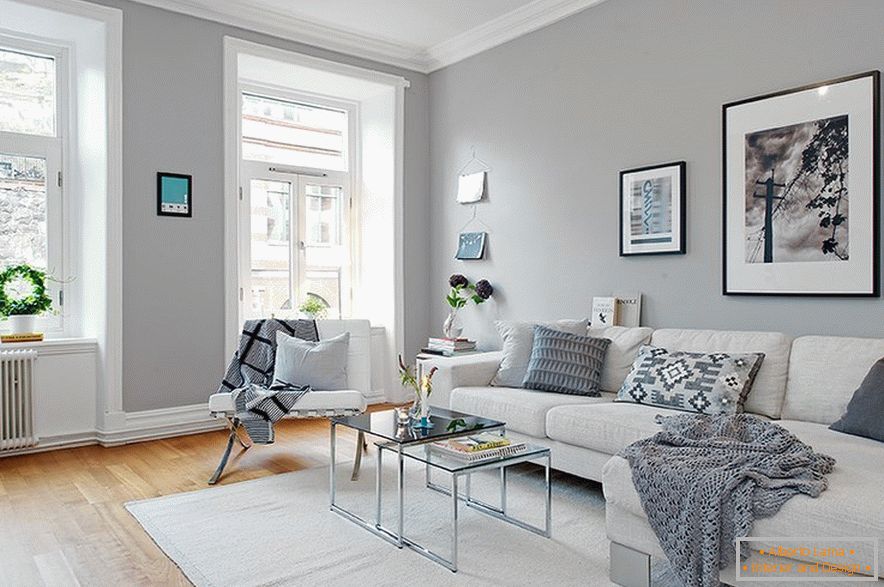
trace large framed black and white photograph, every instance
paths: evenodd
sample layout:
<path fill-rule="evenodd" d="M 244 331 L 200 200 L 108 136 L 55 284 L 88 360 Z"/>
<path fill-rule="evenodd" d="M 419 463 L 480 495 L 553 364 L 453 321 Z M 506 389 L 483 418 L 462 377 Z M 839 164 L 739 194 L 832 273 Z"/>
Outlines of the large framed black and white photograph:
<path fill-rule="evenodd" d="M 686 165 L 684 161 L 620 171 L 620 256 L 663 254 L 684 254 L 686 250 L 685 241 L 686 195 Z"/>
<path fill-rule="evenodd" d="M 875 71 L 727 104 L 723 106 L 724 294 L 878 296 L 878 104 L 879 72 Z"/>

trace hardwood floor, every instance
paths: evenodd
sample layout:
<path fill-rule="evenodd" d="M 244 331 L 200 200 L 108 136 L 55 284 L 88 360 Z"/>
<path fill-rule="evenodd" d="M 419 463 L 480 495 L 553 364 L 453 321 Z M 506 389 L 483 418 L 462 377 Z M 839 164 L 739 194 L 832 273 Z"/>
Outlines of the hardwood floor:
<path fill-rule="evenodd" d="M 207 488 L 207 481 L 219 460 L 228 432 L 214 432 L 109 448 L 93 446 L 0 459 L 0 585 L 20 586 L 43 585 L 189 585 L 187 580 L 123 507 L 124 502 Z M 286 420 L 277 424 L 277 439 L 275 445 L 255 447 L 242 453 L 237 446 L 219 485 L 328 465 L 328 421 L 322 420 Z M 339 427 L 339 458 L 352 458 L 357 436 Z"/>

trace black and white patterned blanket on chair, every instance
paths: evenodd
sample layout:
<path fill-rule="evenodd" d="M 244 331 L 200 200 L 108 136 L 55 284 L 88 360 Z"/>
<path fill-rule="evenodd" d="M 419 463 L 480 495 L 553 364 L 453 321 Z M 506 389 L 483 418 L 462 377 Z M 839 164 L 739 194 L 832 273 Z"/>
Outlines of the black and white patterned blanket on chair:
<path fill-rule="evenodd" d="M 276 351 L 276 334 L 281 331 L 288 335 L 316 343 L 319 339 L 316 323 L 312 320 L 292 320 L 262 319 L 245 321 L 238 349 L 231 360 L 218 392 L 231 392 L 236 408 L 235 417 L 240 421 L 251 439 L 257 444 L 271 444 L 274 440 L 273 423 L 284 417 L 300 398 L 311 390 L 308 386 L 272 385 Z"/>

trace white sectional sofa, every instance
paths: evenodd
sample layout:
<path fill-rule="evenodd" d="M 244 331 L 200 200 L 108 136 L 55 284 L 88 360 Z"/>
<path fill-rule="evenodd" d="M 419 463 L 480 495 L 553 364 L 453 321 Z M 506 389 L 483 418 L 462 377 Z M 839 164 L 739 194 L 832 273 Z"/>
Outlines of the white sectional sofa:
<path fill-rule="evenodd" d="M 658 540 L 648 523 L 634 486 L 627 461 L 615 455 L 628 444 L 657 432 L 656 414 L 676 413 L 659 407 L 613 402 L 640 345 L 647 343 L 673 350 L 696 352 L 764 352 L 765 358 L 744 407 L 747 412 L 775 420 L 817 451 L 836 457 L 837 466 L 829 476 L 829 489 L 816 499 L 801 495 L 791 498 L 776 516 L 756 521 L 753 535 L 772 537 L 876 537 L 884 546 L 884 443 L 828 430 L 828 426 L 842 415 L 853 394 L 872 365 L 884 355 L 884 339 L 808 336 L 793 339 L 781 333 L 614 327 L 590 331 L 591 335 L 612 339 L 602 376 L 602 397 L 594 398 L 489 386 L 503 354 L 497 352 L 431 361 L 439 368 L 434 380 L 433 400 L 438 405 L 507 422 L 507 435 L 551 447 L 553 468 L 602 482 L 606 499 L 607 532 L 612 544 L 611 579 L 623 585 L 648 585 L 650 555 L 663 556 Z M 734 584 L 734 568 L 723 571 L 722 580 Z"/>

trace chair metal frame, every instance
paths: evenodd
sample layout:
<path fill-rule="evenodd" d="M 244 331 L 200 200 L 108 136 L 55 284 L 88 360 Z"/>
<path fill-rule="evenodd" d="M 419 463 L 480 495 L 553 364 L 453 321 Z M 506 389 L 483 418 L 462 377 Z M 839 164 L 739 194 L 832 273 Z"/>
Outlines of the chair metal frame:
<path fill-rule="evenodd" d="M 233 413 L 225 411 L 220 412 L 211 412 L 211 416 L 225 419 L 229 433 L 227 443 L 218 466 L 208 482 L 209 485 L 217 484 L 220 479 L 229 460 L 234 444 L 239 443 L 244 453 L 254 444 L 243 439 L 240 433 L 243 424 Z M 352 416 L 361 414 L 362 410 L 353 409 L 305 410 L 292 409 L 286 416 L 299 419 L 342 417 Z M 359 432 L 353 470 L 351 476 L 352 481 L 358 481 L 363 454 L 368 448 L 363 432 Z"/>

